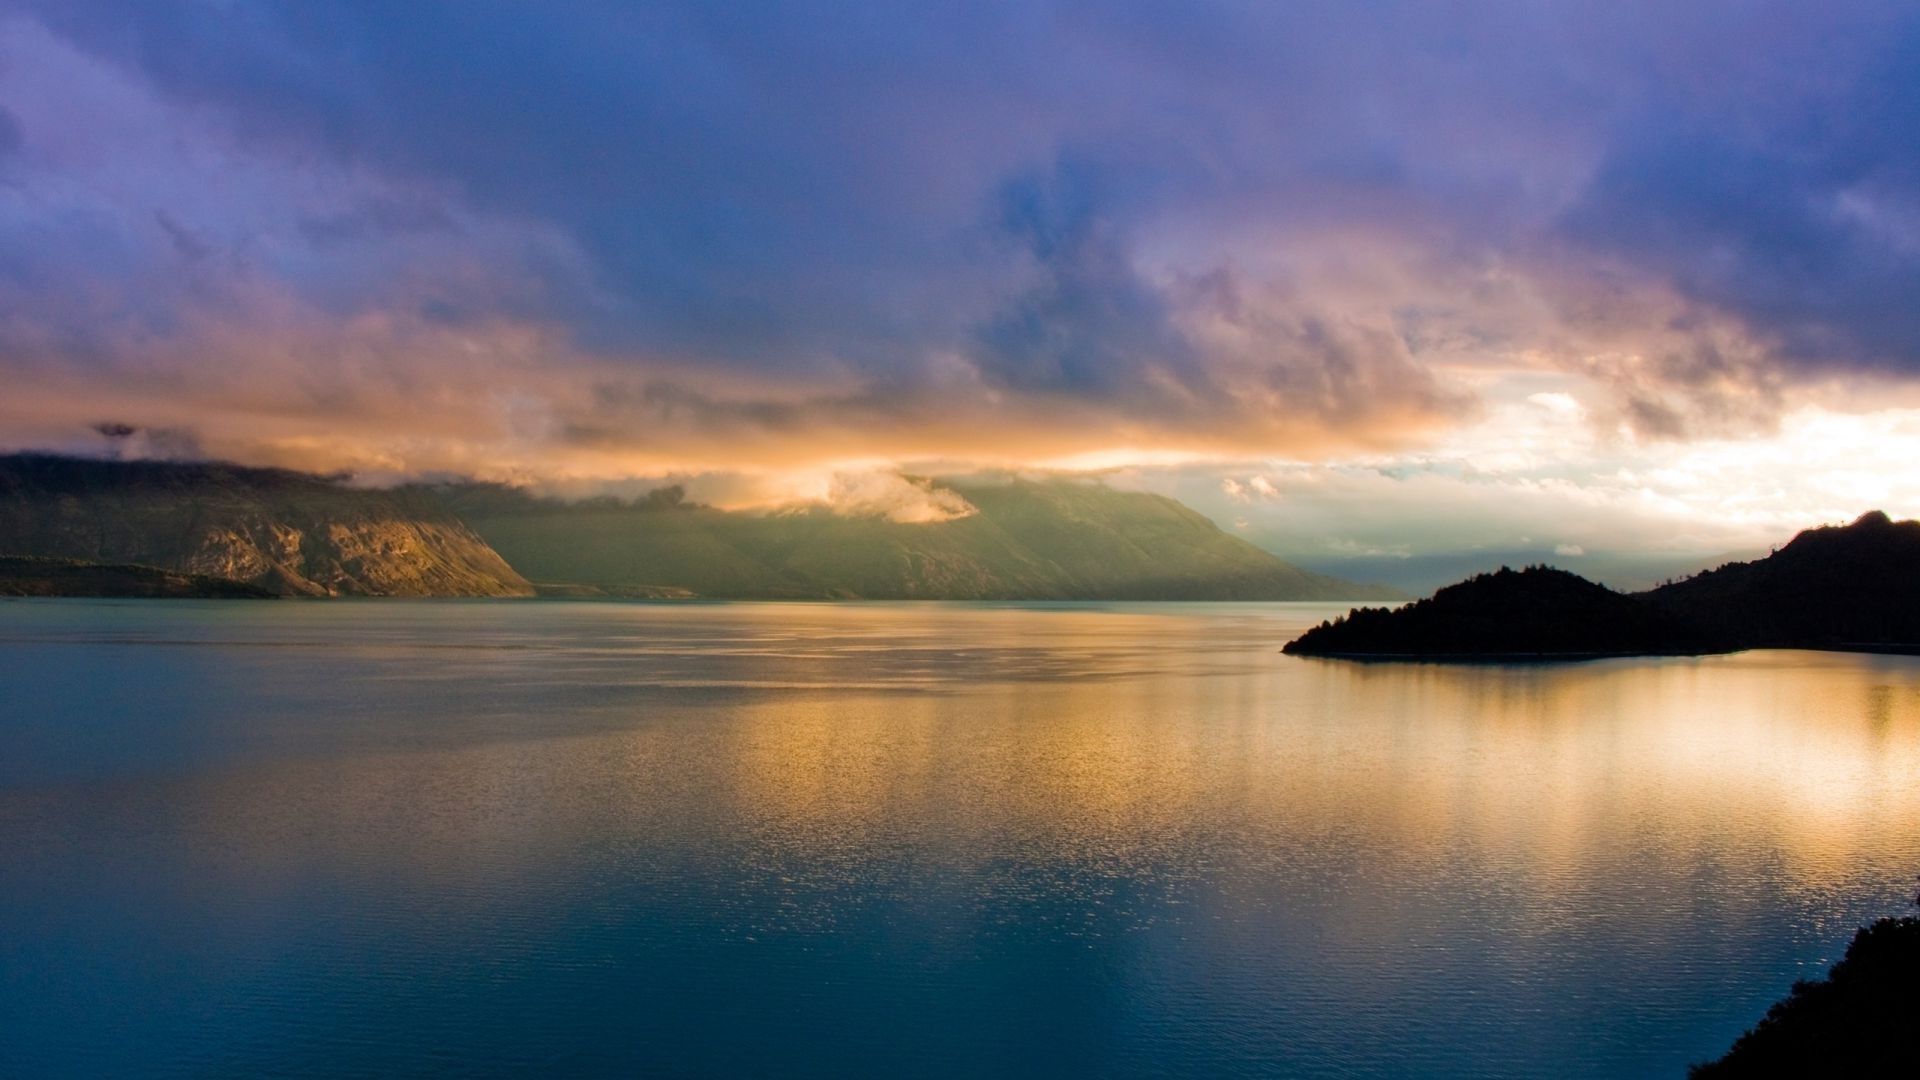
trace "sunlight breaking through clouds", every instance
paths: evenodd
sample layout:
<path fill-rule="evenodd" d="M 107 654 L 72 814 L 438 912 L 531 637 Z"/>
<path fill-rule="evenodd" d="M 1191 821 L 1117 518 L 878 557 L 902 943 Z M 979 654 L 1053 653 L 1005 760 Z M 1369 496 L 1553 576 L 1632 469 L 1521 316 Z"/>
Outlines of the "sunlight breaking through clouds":
<path fill-rule="evenodd" d="M 584 492 L 674 478 L 717 492 L 763 489 L 758 505 L 831 501 L 824 477 L 1031 469 L 1091 471 L 1183 493 L 1250 538 L 1289 550 L 1431 550 L 1452 545 L 1723 550 L 1875 506 L 1911 514 L 1920 341 L 1920 168 L 1909 132 L 1920 113 L 1920 22 L 1909 7 L 1870 0 L 1649 8 L 1552 3 L 1403 9 L 1390 21 L 1338 5 L 1192 6 L 1177 17 L 1146 4 L 1087 14 L 1026 4 L 724 12 L 703 4 L 507 15 L 354 3 L 216 14 L 195 4 L 20 0 L 0 17 L 0 447 L 103 452 L 100 424 L 135 428 L 116 452 L 219 457 L 392 479 L 457 474 Z M 867 480 L 836 488 L 854 505 L 910 482 Z"/>

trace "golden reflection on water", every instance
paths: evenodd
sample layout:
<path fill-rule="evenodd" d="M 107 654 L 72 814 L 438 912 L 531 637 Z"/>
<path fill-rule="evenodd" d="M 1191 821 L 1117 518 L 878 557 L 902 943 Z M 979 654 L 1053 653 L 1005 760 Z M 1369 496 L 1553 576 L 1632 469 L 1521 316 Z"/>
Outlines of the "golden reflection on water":
<path fill-rule="evenodd" d="M 1386 860 L 1478 859 L 1541 890 L 1608 870 L 1602 860 L 1767 859 L 1806 889 L 1829 888 L 1857 874 L 1868 852 L 1913 851 L 1920 814 L 1920 670 L 1908 659 L 1786 652 L 1546 666 L 1365 665 L 1282 657 L 1273 648 L 1306 613 L 1206 616 L 912 607 L 745 606 L 688 611 L 644 609 L 618 644 L 596 632 L 577 643 L 595 654 L 575 679 L 608 678 L 586 729 L 550 721 L 537 694 L 515 703 L 516 676 L 566 665 L 552 656 L 479 655 L 443 675 L 491 680 L 510 710 L 510 736 L 463 745 L 312 756 L 196 779 L 212 827 L 229 833 L 275 817 L 227 812 L 293 786 L 307 793 L 308 828 L 350 845 L 376 813 L 409 816 L 430 799 L 437 813 L 409 824 L 409 858 L 440 862 L 609 815 L 694 842 L 717 828 L 765 840 L 792 858 L 917 845 L 972 859 L 1174 861 L 1216 853 L 1250 864 L 1303 842 L 1346 845 Z M 660 696 L 655 687 L 737 688 L 714 702 Z M 684 636 L 726 643 L 689 669 Z M 426 683 L 384 680 L 383 693 L 429 689 Z"/>
<path fill-rule="evenodd" d="M 1920 812 L 1920 696 L 1909 661 L 1821 654 L 1755 653 L 1743 656 L 1535 667 L 1372 666 L 1280 658 L 1247 673 L 990 684 L 932 697 L 762 701 L 743 706 L 727 770 L 732 801 L 743 811 L 799 825 L 794 841 L 829 843 L 867 822 L 898 823 L 930 800 L 961 818 L 982 852 L 1021 850 L 1042 861 L 1149 850 L 1157 841 L 1230 820 L 1282 842 L 1291 829 L 1342 837 L 1378 856 L 1433 857 L 1437 851 L 1486 858 L 1499 873 L 1526 875 L 1539 890 L 1609 869 L 1596 859 L 1656 863 L 1765 857 L 1806 890 L 1833 888 L 1856 876 L 1872 852 L 1914 851 Z"/>
<path fill-rule="evenodd" d="M 1563 1037 L 1596 1075 L 1648 1072 L 1712 1052 L 1864 917 L 1896 911 L 1920 862 L 1920 662 L 1904 658 L 1782 652 L 1545 666 L 1364 665 L 1283 657 L 1277 646 L 1328 610 L 1288 605 L 1043 610 L 939 605 L 555 605 L 144 607 L 137 610 L 15 607 L 0 634 L 34 658 L 0 672 L 16 702 L 60 669 L 46 722 L 0 724 L 0 855 L 31 890 L 0 898 L 50 925 L 81 919 L 77 940 L 114 942 L 102 964 L 132 964 L 158 941 L 189 971 L 234 956 L 229 1005 L 300 1016 L 366 956 L 429 980 L 479 954 L 531 988 L 506 1004 L 557 1026 L 613 989 L 635 994 L 715 968 L 705 1010 L 854 986 L 858 1007 L 976 977 L 975 1030 L 1005 1025 L 991 1007 L 1056 974 L 1087 993 L 1086 1030 L 1108 1032 L 1119 1009 L 1173 1061 L 1332 1039 L 1319 1061 L 1373 1061 L 1384 1074 L 1456 1042 L 1455 1074 L 1472 1075 L 1496 1043 L 1517 1075 L 1566 1052 L 1527 1041 Z M 340 991 L 356 1023 L 378 1024 L 383 1008 Z M 86 976 L 61 953 L 48 979 Z M 289 991 L 272 972 L 312 975 Z"/>

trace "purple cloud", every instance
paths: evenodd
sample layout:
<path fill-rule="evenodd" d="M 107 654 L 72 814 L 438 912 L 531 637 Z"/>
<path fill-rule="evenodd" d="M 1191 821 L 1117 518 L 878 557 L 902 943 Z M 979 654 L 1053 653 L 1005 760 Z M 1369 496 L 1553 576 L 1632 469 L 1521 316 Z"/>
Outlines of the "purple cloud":
<path fill-rule="evenodd" d="M 63 424 L 44 404 L 90 378 L 175 399 L 175 414 L 296 416 L 309 425 L 398 423 L 383 394 L 424 394 L 469 439 L 675 446 L 661 432 L 706 423 L 716 438 L 815 439 L 870 454 L 965 450 L 901 439 L 936 417 L 1062 442 L 1283 448 L 1389 439 L 1472 411 L 1447 371 L 1462 364 L 1551 364 L 1613 385 L 1620 419 L 1649 436 L 1765 421 L 1794 380 L 1859 369 L 1907 376 L 1920 366 L 1920 16 L 1901 3 L 1503 4 L 804 4 L 322 5 L 67 0 L 0 7 L 0 366 L 44 380 L 36 423 L 1 415 L 16 443 Z"/>

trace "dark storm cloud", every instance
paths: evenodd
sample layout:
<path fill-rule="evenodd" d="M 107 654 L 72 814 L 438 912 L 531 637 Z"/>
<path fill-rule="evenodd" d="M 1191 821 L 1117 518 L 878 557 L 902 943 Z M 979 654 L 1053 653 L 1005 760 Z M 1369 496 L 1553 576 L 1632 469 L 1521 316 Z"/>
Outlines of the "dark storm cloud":
<path fill-rule="evenodd" d="M 1803 98 L 1768 97 L 1739 106 L 1645 117 L 1610 147 L 1589 188 L 1567 217 L 1568 232 L 1583 242 L 1667 279 L 1688 296 L 1738 315 L 1779 339 L 1787 359 L 1812 363 L 1878 365 L 1920 370 L 1920 129 L 1920 34 L 1910 25 L 1859 71 L 1833 71 Z"/>
<path fill-rule="evenodd" d="M 0 163 L 20 148 L 23 138 L 19 122 L 10 111 L 3 106 L 0 106 Z"/>
<path fill-rule="evenodd" d="M 1211 396 L 1212 390 L 1191 344 L 1174 327 L 1170 299 L 1141 276 L 1114 223 L 1101 218 L 1096 200 L 1067 168 L 1047 179 L 1026 178 L 1008 185 L 1001 195 L 1000 227 L 1029 255 L 1035 281 L 980 328 L 976 354 L 981 370 L 995 383 L 1018 391 L 1118 395 L 1153 370 L 1165 374 L 1186 391 Z"/>
<path fill-rule="evenodd" d="M 434 370 L 495 379 L 520 413 L 539 398 L 555 432 L 616 440 L 646 409 L 801 438 L 813 417 L 879 431 L 936 412 L 1033 417 L 1061 405 L 1088 430 L 1285 446 L 1288 429 L 1396 432 L 1460 414 L 1464 400 L 1435 373 L 1454 361 L 1528 355 L 1611 382 L 1630 426 L 1660 437 L 1765 414 L 1799 373 L 1920 369 L 1920 11 L 1898 3 L 1510 3 L 445 4 L 19 0 L 0 9 L 0 269 L 0 364 L 49 370 L 151 366 L 155 355 L 199 356 L 169 375 L 185 392 L 234 368 L 291 372 L 307 401 L 365 401 L 356 378 L 430 389 Z M 756 401 L 717 393 L 686 373 L 783 386 Z M 503 326 L 541 343 L 496 347 L 482 338 Z"/>

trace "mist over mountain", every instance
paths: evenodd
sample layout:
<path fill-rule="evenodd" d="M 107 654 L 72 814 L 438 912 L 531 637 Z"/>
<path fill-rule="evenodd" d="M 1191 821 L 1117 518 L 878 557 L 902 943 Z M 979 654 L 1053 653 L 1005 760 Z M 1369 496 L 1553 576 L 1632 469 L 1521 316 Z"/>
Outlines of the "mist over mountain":
<path fill-rule="evenodd" d="M 1312 629 L 1284 647 L 1298 655 L 1428 659 L 1622 655 L 1682 655 L 1759 648 L 1791 648 L 1920 652 L 1920 521 L 1895 522 L 1876 510 L 1847 525 L 1809 529 L 1766 558 L 1730 564 L 1641 593 L 1622 594 L 1562 570 L 1541 566 L 1481 574 L 1400 609 L 1362 608 Z"/>
<path fill-rule="evenodd" d="M 1389 599 L 1400 594 L 1301 570 L 1235 537 L 1173 499 L 1074 480 L 942 481 L 900 478 L 840 493 L 835 506 L 807 506 L 771 513 L 727 511 L 691 502 L 675 487 L 630 500 L 602 497 L 568 502 L 496 485 L 457 483 L 370 490 L 312 474 L 220 464 L 90 460 L 41 455 L 0 456 L 0 554 L 141 566 L 249 585 L 281 595 L 503 596 L 546 595 L 749 599 L 1268 600 Z M 47 580 L 78 582 L 75 572 Z"/>
<path fill-rule="evenodd" d="M 773 513 L 730 512 L 688 503 L 677 489 L 664 489 L 640 500 L 592 499 L 569 503 L 498 486 L 464 485 L 436 489 L 447 505 L 529 579 L 541 585 L 584 586 L 614 595 L 691 595 L 726 598 L 1301 600 L 1394 597 L 1395 591 L 1304 571 L 1219 529 L 1211 520 L 1171 499 L 1077 480 L 930 481 L 930 490 L 971 511 L 931 522 L 808 507 Z"/>

